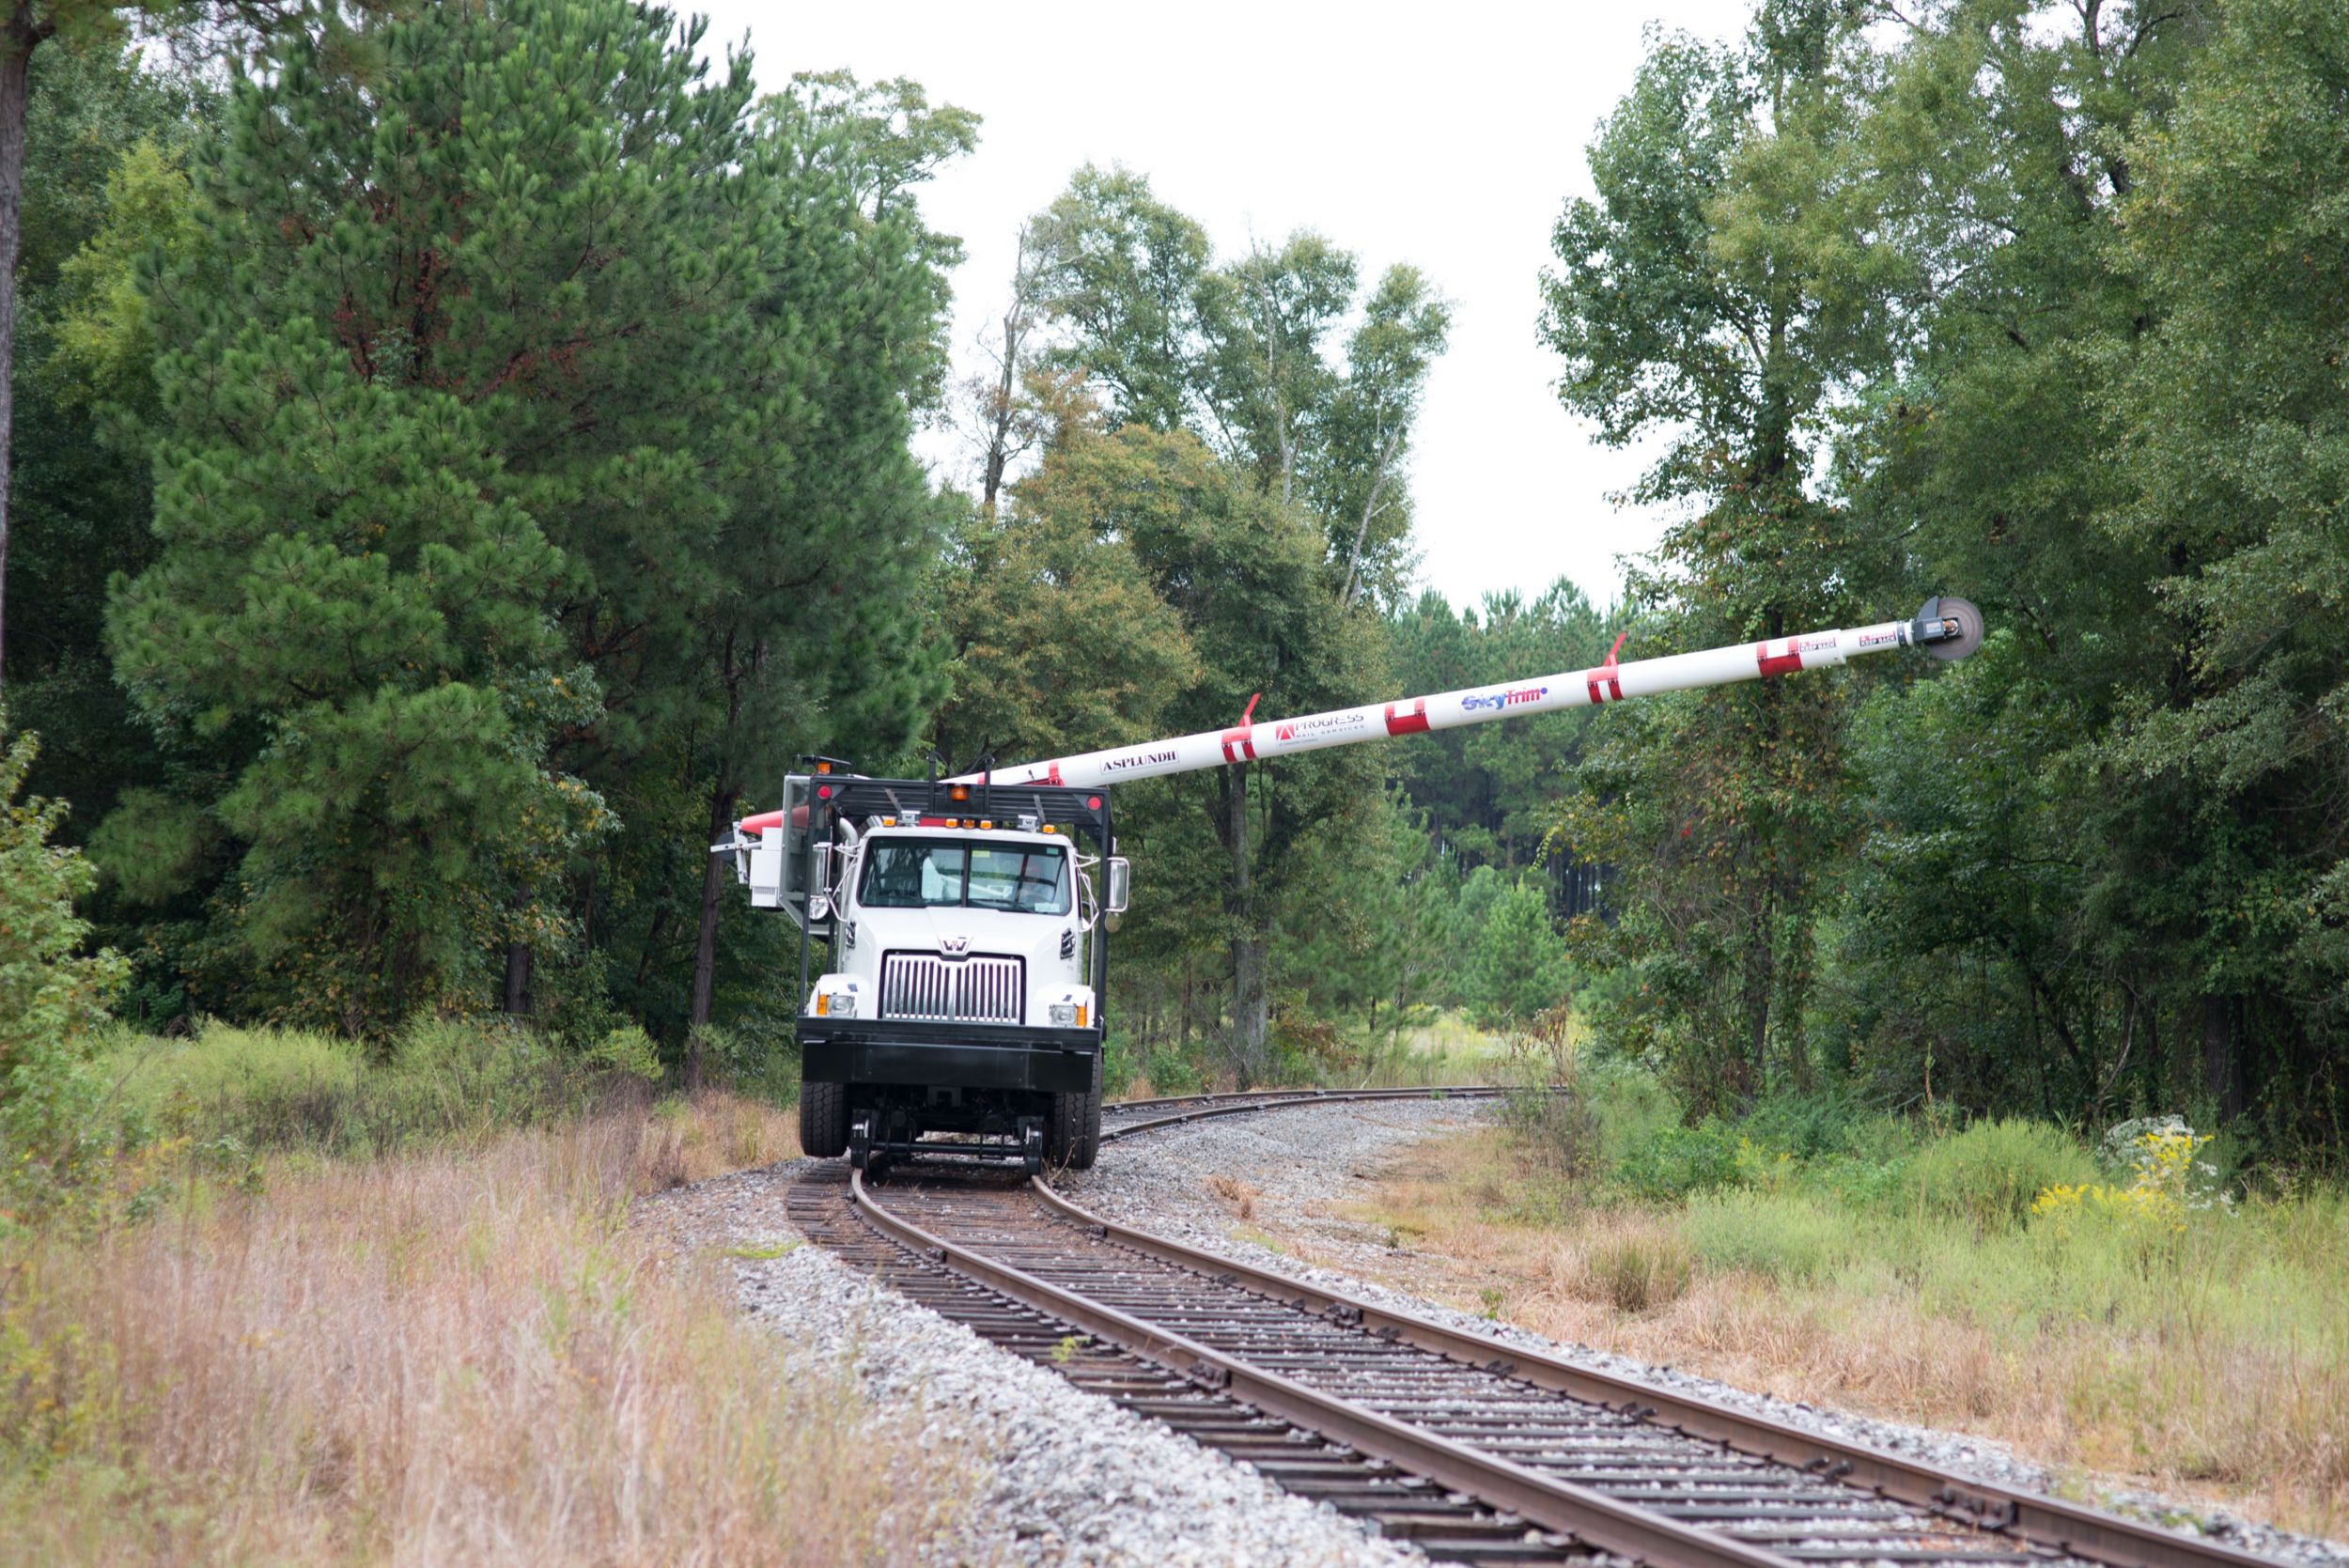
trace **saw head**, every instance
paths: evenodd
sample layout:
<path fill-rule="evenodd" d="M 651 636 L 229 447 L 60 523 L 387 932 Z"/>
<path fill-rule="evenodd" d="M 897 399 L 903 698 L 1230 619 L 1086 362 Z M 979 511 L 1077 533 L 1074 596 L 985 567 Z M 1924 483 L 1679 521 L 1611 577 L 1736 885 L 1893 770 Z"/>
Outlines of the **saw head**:
<path fill-rule="evenodd" d="M 1967 599 L 1952 596 L 1941 596 L 1927 599 L 1911 625 L 1911 640 L 1935 658 L 1947 661 L 1961 660 L 1979 649 L 1985 630 L 1980 609 Z"/>

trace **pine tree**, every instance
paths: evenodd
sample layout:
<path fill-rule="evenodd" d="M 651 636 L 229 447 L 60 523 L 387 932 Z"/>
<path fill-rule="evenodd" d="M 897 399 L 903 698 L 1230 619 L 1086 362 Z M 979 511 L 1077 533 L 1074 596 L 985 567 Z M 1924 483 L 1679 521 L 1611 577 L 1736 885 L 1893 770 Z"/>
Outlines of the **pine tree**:
<path fill-rule="evenodd" d="M 909 192 L 929 166 L 971 143 L 969 116 L 927 107 L 912 85 L 826 78 L 759 104 L 747 56 L 699 60 L 700 28 L 617 0 L 515 0 L 369 21 L 355 38 L 288 40 L 271 72 L 238 88 L 226 146 L 199 174 L 204 252 L 154 287 L 164 430 L 158 461 L 158 564 L 117 590 L 111 621 L 119 674 L 175 744 L 227 750 L 216 777 L 181 793 L 177 837 L 225 831 L 241 857 L 217 914 L 273 977 L 247 1005 L 373 1030 L 415 1008 L 506 1006 L 595 1029 L 612 978 L 630 1005 L 673 1036 L 708 1019 L 718 985 L 721 885 L 704 850 L 744 793 L 765 788 L 795 752 L 840 741 L 883 756 L 904 746 L 941 688 L 922 628 L 940 514 L 908 446 L 913 413 L 940 384 L 948 240 L 923 225 Z"/>
<path fill-rule="evenodd" d="M 161 417 L 155 516 L 161 558 L 116 590 L 109 620 L 118 675 L 168 737 L 227 745 L 234 765 L 193 803 L 242 847 L 221 913 L 271 978 L 248 1004 L 352 1029 L 380 1029 L 413 1008 L 484 1006 L 496 961 L 514 941 L 560 946 L 568 937 L 556 878 L 604 814 L 591 790 L 547 763 L 554 736 L 613 725 L 595 665 L 568 649 L 558 616 L 587 601 L 603 613 L 596 629 L 635 650 L 684 642 L 723 506 L 695 470 L 690 433 L 728 434 L 729 391 L 694 350 L 734 319 L 706 306 L 747 263 L 712 217 L 737 191 L 705 178 L 736 160 L 749 82 L 739 67 L 715 86 L 657 19 L 621 4 L 442 8 L 373 26 L 366 51 L 289 39 L 272 72 L 237 89 L 225 144 L 198 175 L 207 250 L 231 265 L 180 268 L 156 286 Z"/>

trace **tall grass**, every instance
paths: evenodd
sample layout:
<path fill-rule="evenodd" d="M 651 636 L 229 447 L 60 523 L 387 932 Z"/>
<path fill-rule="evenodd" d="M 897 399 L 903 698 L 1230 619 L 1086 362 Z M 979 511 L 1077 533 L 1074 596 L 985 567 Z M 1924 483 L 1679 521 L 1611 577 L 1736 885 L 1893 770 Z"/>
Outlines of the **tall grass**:
<path fill-rule="evenodd" d="M 631 1195 L 734 1158 L 788 1153 L 787 1133 L 772 1111 L 713 1095 L 656 1116 L 614 1111 L 370 1162 L 305 1162 L 250 1196 L 191 1180 L 154 1221 L 86 1237 L 22 1235 L 0 1241 L 0 1561 L 839 1562 L 905 1558 L 935 1536 L 955 1509 L 963 1481 L 917 1436 L 867 1410 L 836 1367 L 790 1362 L 734 1315 L 726 1283 L 698 1265 L 661 1266 L 622 1222 Z M 341 1069 L 297 1047 L 277 1060 L 330 1086 Z"/>
<path fill-rule="evenodd" d="M 98 1064 L 126 1105 L 168 1131 L 208 1141 L 227 1139 L 257 1150 L 301 1149 L 339 1156 L 380 1154 L 455 1137 L 479 1136 L 577 1114 L 610 1097 L 648 1099 L 642 1076 L 558 1051 L 535 1033 L 502 1023 L 423 1022 L 413 1026 L 377 1053 L 350 1039 L 294 1030 L 242 1029 L 209 1022 L 189 1037 L 163 1039 L 120 1031 L 104 1043 Z"/>
<path fill-rule="evenodd" d="M 2094 1182 L 2099 1172 L 2091 1153 L 2058 1127 L 2020 1119 L 2003 1118 L 1978 1122 L 1954 1134 L 1925 1141 L 1907 1167 L 1908 1185 L 1917 1201 L 1937 1214 L 1971 1223 L 1979 1231 L 2012 1229 L 2029 1215 L 2036 1196 L 2052 1186 Z"/>

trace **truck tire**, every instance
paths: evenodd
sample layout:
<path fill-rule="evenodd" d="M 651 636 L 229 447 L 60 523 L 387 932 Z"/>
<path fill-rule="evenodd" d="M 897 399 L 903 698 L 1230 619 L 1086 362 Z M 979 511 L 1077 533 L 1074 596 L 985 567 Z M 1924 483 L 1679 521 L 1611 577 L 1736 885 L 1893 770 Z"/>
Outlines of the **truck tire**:
<path fill-rule="evenodd" d="M 1079 1170 L 1090 1169 L 1097 1159 L 1100 1142 L 1103 1087 L 1103 1054 L 1097 1051 L 1093 1059 L 1090 1088 L 1085 1096 L 1081 1131 L 1069 1160 L 1071 1168 Z"/>
<path fill-rule="evenodd" d="M 1078 1093 L 1055 1093 L 1049 1095 L 1044 1121 L 1044 1157 L 1048 1165 L 1057 1168 L 1071 1165 L 1081 1128 L 1084 1094 Z"/>
<path fill-rule="evenodd" d="M 817 1157 L 838 1157 L 846 1152 L 848 1140 L 848 1112 L 846 1084 L 802 1082 L 799 1104 L 800 1138 L 804 1155 Z"/>

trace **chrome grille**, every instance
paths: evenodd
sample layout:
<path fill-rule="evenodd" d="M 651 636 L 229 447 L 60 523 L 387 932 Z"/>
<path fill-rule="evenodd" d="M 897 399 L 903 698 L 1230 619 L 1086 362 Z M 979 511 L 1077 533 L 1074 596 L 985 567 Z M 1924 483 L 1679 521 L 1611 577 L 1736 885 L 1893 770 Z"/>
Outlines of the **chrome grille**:
<path fill-rule="evenodd" d="M 924 1021 L 1020 1024 L 1024 1020 L 1024 964 L 1018 956 L 980 955 L 950 961 L 931 955 L 890 953 L 883 957 L 879 1017 Z"/>

